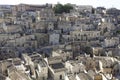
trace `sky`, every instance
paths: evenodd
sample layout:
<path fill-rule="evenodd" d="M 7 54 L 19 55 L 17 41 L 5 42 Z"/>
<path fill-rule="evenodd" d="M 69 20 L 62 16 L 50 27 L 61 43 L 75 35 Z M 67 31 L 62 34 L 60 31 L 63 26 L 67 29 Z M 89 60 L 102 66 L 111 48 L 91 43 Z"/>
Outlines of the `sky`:
<path fill-rule="evenodd" d="M 114 8 L 112 7 L 120 9 L 120 0 L 0 0 L 0 4 L 12 4 L 13 5 L 22 3 L 29 4 L 41 4 L 50 3 L 54 4 L 58 3 L 58 2 L 63 4 L 68 3 L 70 3 L 80 5 L 92 5 L 94 7 L 100 7 L 98 6 L 109 8 Z"/>

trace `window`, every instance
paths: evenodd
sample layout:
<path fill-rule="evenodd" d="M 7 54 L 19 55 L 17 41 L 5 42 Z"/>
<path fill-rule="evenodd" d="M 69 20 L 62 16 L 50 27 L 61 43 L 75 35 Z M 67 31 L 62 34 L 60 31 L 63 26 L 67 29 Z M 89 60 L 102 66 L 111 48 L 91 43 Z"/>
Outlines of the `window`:
<path fill-rule="evenodd" d="M 62 80 L 62 75 L 60 75 L 60 80 Z"/>
<path fill-rule="evenodd" d="M 45 77 L 43 77 L 43 80 L 45 80 Z"/>
<path fill-rule="evenodd" d="M 99 33 L 97 33 L 97 36 L 99 36 Z"/>

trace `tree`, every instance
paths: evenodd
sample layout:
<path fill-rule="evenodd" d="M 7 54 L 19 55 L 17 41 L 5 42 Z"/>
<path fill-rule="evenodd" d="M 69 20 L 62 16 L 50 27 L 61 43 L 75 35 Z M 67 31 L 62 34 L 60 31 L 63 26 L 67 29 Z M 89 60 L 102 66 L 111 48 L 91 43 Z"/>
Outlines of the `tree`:
<path fill-rule="evenodd" d="M 116 33 L 119 34 L 120 34 L 120 30 L 117 30 Z"/>
<path fill-rule="evenodd" d="M 59 3 L 53 8 L 55 13 L 59 13 L 60 14 L 64 12 L 63 5 Z"/>
<path fill-rule="evenodd" d="M 86 46 L 84 52 L 87 54 L 92 54 L 91 47 L 90 46 Z"/>
<path fill-rule="evenodd" d="M 69 13 L 71 9 L 72 9 L 74 8 L 70 5 L 72 4 L 65 4 L 64 7 L 64 11 L 65 13 Z"/>
<path fill-rule="evenodd" d="M 103 31 L 103 33 L 106 33 L 108 31 L 107 26 Z"/>
<path fill-rule="evenodd" d="M 61 14 L 65 12 L 65 13 L 69 13 L 72 8 L 73 10 L 73 6 L 71 4 L 67 4 L 63 5 L 59 3 L 53 8 L 53 9 L 56 14 Z"/>

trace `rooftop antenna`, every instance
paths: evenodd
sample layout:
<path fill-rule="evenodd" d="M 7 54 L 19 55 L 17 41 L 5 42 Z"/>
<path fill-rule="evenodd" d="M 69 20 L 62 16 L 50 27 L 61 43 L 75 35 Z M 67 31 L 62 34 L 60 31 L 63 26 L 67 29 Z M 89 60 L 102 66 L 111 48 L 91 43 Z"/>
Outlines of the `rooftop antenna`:
<path fill-rule="evenodd" d="M 60 4 L 59 0 L 57 3 L 58 4 Z"/>
<path fill-rule="evenodd" d="M 114 5 L 112 5 L 112 8 L 114 8 Z"/>

